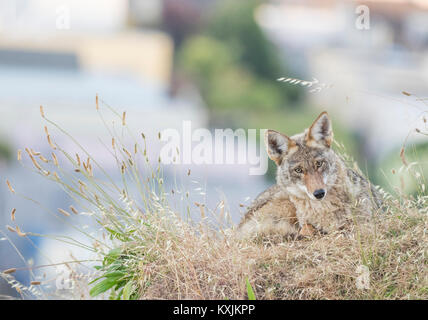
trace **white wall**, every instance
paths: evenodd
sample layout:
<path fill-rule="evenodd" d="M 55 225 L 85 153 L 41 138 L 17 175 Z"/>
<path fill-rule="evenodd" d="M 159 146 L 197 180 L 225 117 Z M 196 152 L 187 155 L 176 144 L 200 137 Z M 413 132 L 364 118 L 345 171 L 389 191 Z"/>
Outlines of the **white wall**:
<path fill-rule="evenodd" d="M 95 32 L 107 32 L 116 31 L 124 28 L 127 20 L 128 10 L 129 5 L 127 0 L 64 0 L 60 1 L 54 0 L 0 0 L 0 35 L 10 37 L 24 35 L 42 36 L 65 31 L 76 33 L 82 32 L 86 33 Z"/>

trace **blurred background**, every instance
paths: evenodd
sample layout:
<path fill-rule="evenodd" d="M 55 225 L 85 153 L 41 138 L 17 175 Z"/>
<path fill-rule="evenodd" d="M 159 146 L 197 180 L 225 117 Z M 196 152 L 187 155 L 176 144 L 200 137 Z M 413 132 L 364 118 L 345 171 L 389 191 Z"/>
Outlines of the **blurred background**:
<path fill-rule="evenodd" d="M 40 233 L 73 234 L 67 226 L 51 218 L 33 203 L 11 196 L 4 181 L 8 178 L 20 193 L 33 197 L 53 210 L 70 205 L 70 200 L 58 187 L 19 165 L 16 160 L 16 151 L 29 146 L 38 151 L 49 151 L 38 106 L 43 105 L 46 113 L 103 161 L 107 171 L 115 165 L 98 140 L 107 136 L 95 109 L 95 95 L 120 112 L 127 110 L 129 124 L 137 133 L 143 131 L 149 138 L 149 148 L 155 160 L 161 146 L 154 137 L 165 128 L 181 128 L 183 120 L 192 120 L 192 128 L 271 128 L 291 135 L 307 128 L 321 111 L 327 110 L 332 118 L 336 140 L 342 144 L 373 182 L 390 191 L 400 180 L 392 171 L 401 167 L 400 150 L 405 140 L 412 148 L 406 155 L 410 161 L 428 159 L 428 145 L 423 135 L 415 133 L 415 128 L 426 128 L 423 117 L 427 110 L 428 58 L 428 0 L 373 0 L 369 1 L 337 0 L 94 0 L 90 1 L 76 0 L 0 0 L 0 178 L 0 229 L 6 233 L 12 207 L 17 209 L 17 223 L 26 230 Z M 208 203 L 214 204 L 226 198 L 234 222 L 238 222 L 244 210 L 240 205 L 247 204 L 262 190 L 273 183 L 274 168 L 271 162 L 269 172 L 266 176 L 248 176 L 248 165 L 165 167 L 165 181 L 192 169 L 192 179 L 204 187 Z M 32 245 L 13 234 L 7 233 L 23 255 L 37 264 L 44 261 L 34 247 L 39 247 L 56 262 L 66 259 L 67 252 L 59 245 L 35 238 Z M 0 235 L 0 269 L 26 265 L 8 242 Z M 276 81 L 280 76 L 316 81 L 322 90 L 310 93 L 308 88 Z M 370 11 L 364 29 L 357 26 L 360 5 L 366 5 Z M 1 279 L 0 294 L 17 295 Z M 410 181 L 403 184 L 409 194 L 417 191 Z M 55 139 L 73 151 L 74 145 L 68 140 Z M 26 282 L 27 273 L 17 273 L 18 279 Z"/>

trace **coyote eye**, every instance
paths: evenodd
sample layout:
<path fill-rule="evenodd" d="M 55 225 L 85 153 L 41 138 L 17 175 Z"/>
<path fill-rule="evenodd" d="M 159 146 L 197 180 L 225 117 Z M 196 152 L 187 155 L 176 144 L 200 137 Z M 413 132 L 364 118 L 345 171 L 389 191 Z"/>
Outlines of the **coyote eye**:
<path fill-rule="evenodd" d="M 294 169 L 295 172 L 300 174 L 300 173 L 304 172 L 303 171 L 301 167 L 298 167 Z"/>
<path fill-rule="evenodd" d="M 325 161 L 316 161 L 316 167 L 319 168 L 323 166 L 324 162 Z"/>

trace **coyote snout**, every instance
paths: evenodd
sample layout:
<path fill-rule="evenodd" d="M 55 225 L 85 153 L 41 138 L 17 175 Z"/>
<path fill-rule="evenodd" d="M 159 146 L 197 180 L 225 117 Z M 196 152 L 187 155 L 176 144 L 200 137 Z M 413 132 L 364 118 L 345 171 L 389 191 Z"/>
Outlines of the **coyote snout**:
<path fill-rule="evenodd" d="M 319 200 L 323 199 L 326 193 L 324 189 L 317 189 L 313 194 L 315 197 L 316 198 Z"/>
<path fill-rule="evenodd" d="M 307 194 L 309 198 L 315 200 L 315 199 L 320 200 L 324 199 L 327 193 L 327 188 L 324 182 L 323 181 L 323 177 L 321 173 L 317 172 L 311 172 L 313 173 L 309 173 L 305 174 L 303 179 L 305 187 L 305 191 L 307 191 Z"/>

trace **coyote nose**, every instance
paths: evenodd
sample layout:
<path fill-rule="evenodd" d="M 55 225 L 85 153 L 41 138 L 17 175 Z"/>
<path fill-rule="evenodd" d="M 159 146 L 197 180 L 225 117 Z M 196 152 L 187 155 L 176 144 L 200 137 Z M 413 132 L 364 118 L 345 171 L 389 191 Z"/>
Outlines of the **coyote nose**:
<path fill-rule="evenodd" d="M 318 189 L 312 194 L 316 197 L 314 198 L 321 200 L 323 197 L 324 199 L 325 194 L 325 190 L 323 189 Z"/>

